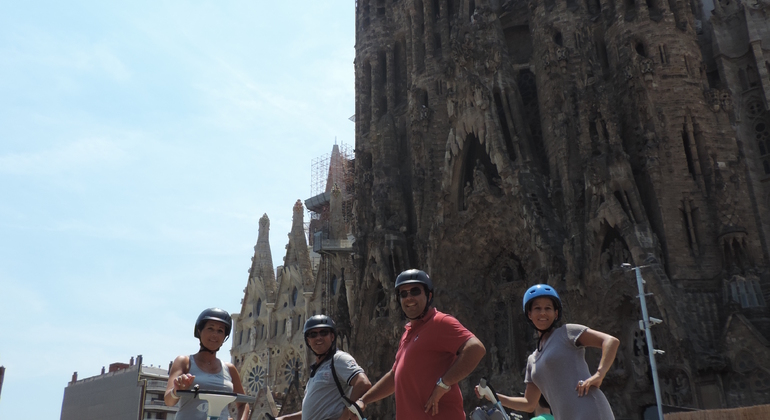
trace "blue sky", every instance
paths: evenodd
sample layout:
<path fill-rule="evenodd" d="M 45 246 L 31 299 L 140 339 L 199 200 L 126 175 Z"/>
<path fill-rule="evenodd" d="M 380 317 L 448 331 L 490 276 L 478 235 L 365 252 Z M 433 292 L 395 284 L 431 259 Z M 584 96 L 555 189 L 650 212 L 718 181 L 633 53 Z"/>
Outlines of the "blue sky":
<path fill-rule="evenodd" d="M 281 264 L 295 200 L 310 198 L 311 160 L 331 151 L 335 140 L 354 145 L 354 125 L 348 119 L 354 112 L 354 1 L 169 1 L 157 0 L 124 2 L 74 1 L 0 2 L 0 326 L 0 364 L 7 368 L 0 401 L 0 418 L 59 419 L 63 392 L 74 371 L 82 378 L 99 374 L 102 367 L 142 353 L 145 364 L 165 367 L 178 354 L 196 352 L 197 344 L 191 333 L 197 313 L 211 305 L 238 312 L 262 213 L 270 215 L 273 263 Z"/>

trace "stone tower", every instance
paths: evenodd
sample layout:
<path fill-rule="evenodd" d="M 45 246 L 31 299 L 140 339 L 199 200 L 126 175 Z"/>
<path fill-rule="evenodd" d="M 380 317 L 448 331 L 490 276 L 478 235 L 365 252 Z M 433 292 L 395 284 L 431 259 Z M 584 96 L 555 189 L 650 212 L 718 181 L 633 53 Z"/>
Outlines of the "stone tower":
<path fill-rule="evenodd" d="M 674 407 L 715 408 L 770 403 L 770 332 L 768 255 L 770 154 L 770 116 L 767 110 L 770 68 L 762 48 L 770 48 L 770 31 L 763 2 L 721 0 L 713 11 L 698 1 L 626 0 L 358 0 L 356 7 L 356 281 L 350 301 L 352 349 L 373 380 L 390 370 L 403 323 L 393 289 L 395 275 L 416 266 L 430 272 L 436 286 L 435 306 L 456 316 L 486 344 L 488 355 L 463 386 L 468 408 L 477 404 L 471 386 L 486 375 L 501 393 L 524 391 L 522 372 L 534 344 L 521 309 L 521 295 L 532 283 L 550 283 L 563 295 L 565 321 L 585 324 L 621 338 L 621 350 L 603 385 L 617 418 L 637 419 L 655 402 L 633 274 L 620 265 L 643 266 L 651 315 L 665 321 L 654 329 L 655 347 L 667 353 L 657 358 L 664 404 Z M 391 398 L 370 408 L 383 418 L 394 410 Z M 596 366 L 598 352 L 588 352 L 589 365 Z"/>

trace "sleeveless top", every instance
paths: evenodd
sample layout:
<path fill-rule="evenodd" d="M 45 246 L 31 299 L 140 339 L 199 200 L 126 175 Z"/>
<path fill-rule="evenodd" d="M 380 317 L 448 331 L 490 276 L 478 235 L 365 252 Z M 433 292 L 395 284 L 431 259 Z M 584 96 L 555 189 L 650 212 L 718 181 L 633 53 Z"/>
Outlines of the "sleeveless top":
<path fill-rule="evenodd" d="M 195 362 L 194 355 L 189 355 L 190 369 L 188 373 L 195 376 L 194 385 L 199 385 L 201 390 L 213 390 L 218 391 L 233 392 L 233 387 L 232 378 L 229 371 L 224 362 L 220 360 L 221 366 L 220 372 L 213 374 L 202 371 Z M 207 420 L 208 402 L 201 399 L 196 399 L 192 396 L 187 394 L 182 394 L 178 403 L 180 408 L 175 417 L 176 420 Z M 229 416 L 227 405 L 220 414 L 220 419 L 227 420 Z"/>

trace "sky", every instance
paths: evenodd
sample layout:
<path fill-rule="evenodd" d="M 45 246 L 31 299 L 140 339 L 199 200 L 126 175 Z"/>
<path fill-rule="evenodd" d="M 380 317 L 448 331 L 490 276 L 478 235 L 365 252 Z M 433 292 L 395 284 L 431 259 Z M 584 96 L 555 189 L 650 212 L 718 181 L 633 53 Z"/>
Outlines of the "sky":
<path fill-rule="evenodd" d="M 64 389 L 75 371 L 80 379 L 100 374 L 101 368 L 142 354 L 144 364 L 165 367 L 175 356 L 198 351 L 192 328 L 199 312 L 210 306 L 238 313 L 258 232 L 258 219 L 266 212 L 271 220 L 270 238 L 274 265 L 281 265 L 295 201 L 311 197 L 311 161 L 330 152 L 335 142 L 354 145 L 354 125 L 348 118 L 354 114 L 354 1 L 195 0 L 26 2 L 0 1 L 0 327 L 0 364 L 7 368 L 0 398 L 0 418 L 59 419 Z"/>

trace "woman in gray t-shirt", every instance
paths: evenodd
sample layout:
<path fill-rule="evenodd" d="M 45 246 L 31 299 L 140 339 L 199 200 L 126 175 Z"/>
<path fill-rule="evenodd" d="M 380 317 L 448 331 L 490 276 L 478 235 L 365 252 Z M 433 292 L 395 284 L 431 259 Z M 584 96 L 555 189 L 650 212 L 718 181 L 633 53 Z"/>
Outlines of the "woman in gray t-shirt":
<path fill-rule="evenodd" d="M 614 360 L 620 341 L 613 336 L 576 324 L 568 324 L 555 328 L 562 311 L 561 301 L 555 290 L 547 285 L 539 284 L 528 289 L 523 300 L 523 308 L 529 322 L 538 332 L 539 337 L 537 349 L 529 356 L 525 376 L 526 389 L 523 397 L 511 397 L 499 394 L 500 401 L 505 407 L 524 412 L 533 412 L 542 393 L 549 402 L 555 419 L 560 420 L 613 420 L 614 418 L 609 402 L 599 388 L 607 372 Z M 602 349 L 602 355 L 596 372 L 592 375 L 585 360 L 585 347 L 594 347 Z"/>

